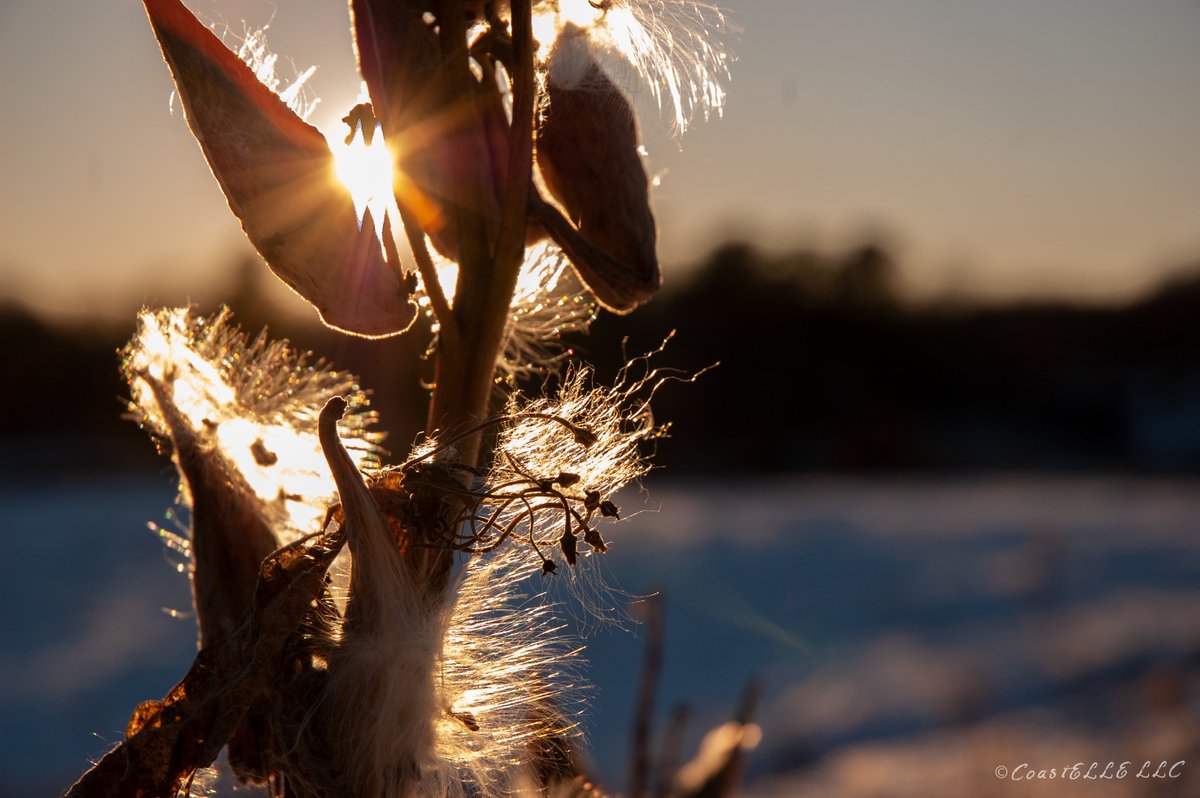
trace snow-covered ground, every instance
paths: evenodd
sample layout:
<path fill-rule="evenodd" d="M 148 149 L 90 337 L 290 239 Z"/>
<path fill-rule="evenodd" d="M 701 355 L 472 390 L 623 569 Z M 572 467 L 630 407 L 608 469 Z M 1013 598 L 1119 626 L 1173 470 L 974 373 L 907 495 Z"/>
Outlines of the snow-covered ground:
<path fill-rule="evenodd" d="M 966 480 L 878 481 L 805 478 L 766 481 L 652 482 L 646 511 L 605 532 L 613 549 L 596 563 L 616 590 L 592 595 L 601 607 L 660 590 L 667 606 L 666 651 L 657 730 L 674 704 L 693 708 L 687 745 L 732 714 L 745 683 L 759 676 L 765 689 L 756 716 L 765 734 L 749 765 L 748 791 L 756 796 L 1145 795 L 1200 794 L 1200 483 L 1123 478 L 990 477 Z M 0 577 L 5 603 L 0 661 L 0 797 L 55 795 L 115 739 L 136 702 L 161 695 L 187 669 L 195 639 L 186 579 L 144 524 L 162 519 L 172 496 L 171 478 L 110 481 L 86 485 L 8 486 L 1 495 L 5 531 Z M 587 635 L 593 689 L 587 723 L 599 773 L 615 788 L 624 782 L 633 699 L 643 642 L 632 632 L 590 620 L 566 591 L 555 590 Z M 1014 783 L 1010 774 L 1129 760 L 1131 770 L 1184 760 L 1181 779 L 1036 779 Z M 623 516 L 642 508 L 641 497 L 623 496 Z"/>

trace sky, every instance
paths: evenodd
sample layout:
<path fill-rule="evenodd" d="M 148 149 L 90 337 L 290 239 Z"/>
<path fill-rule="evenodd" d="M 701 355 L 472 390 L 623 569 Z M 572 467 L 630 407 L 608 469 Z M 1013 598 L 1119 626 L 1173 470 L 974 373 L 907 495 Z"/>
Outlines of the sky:
<path fill-rule="evenodd" d="M 679 274 L 718 242 L 736 236 L 773 251 L 801 245 L 833 250 L 871 236 L 893 246 L 903 266 L 902 286 L 916 296 L 1065 296 L 1105 300 L 1132 296 L 1200 255 L 1200 0 L 729 0 L 722 5 L 741 32 L 725 39 L 735 59 L 724 118 L 695 125 L 681 140 L 671 137 L 666 120 L 647 110 L 642 118 L 651 171 L 663 178 L 654 198 L 666 279 Z M 170 295 L 210 296 L 230 283 L 232 263 L 249 250 L 177 107 L 170 112 L 171 81 L 138 0 L 0 0 L 0 295 L 62 318 L 104 314 Z M 358 92 L 345 5 L 337 0 L 187 0 L 194 12 L 237 33 L 266 24 L 285 79 L 316 64 L 311 89 L 322 100 L 310 121 L 334 129 Z"/>

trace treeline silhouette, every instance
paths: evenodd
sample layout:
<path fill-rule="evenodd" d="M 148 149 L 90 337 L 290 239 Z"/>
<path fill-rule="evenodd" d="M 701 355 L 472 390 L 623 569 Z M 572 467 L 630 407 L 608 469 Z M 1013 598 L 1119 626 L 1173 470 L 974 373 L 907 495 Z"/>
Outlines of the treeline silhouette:
<path fill-rule="evenodd" d="M 567 342 L 608 381 L 626 358 L 657 348 L 673 329 L 676 333 L 654 364 L 694 372 L 720 361 L 694 385 L 667 384 L 655 399 L 656 416 L 672 424 L 672 436 L 659 443 L 656 461 L 672 474 L 825 471 L 963 472 L 989 470 L 1200 472 L 1200 270 L 1186 270 L 1151 294 L 1119 307 L 1033 301 L 1004 305 L 907 303 L 896 292 L 897 266 L 885 248 L 869 243 L 835 255 L 804 251 L 769 256 L 744 243 L 730 243 L 667 288 L 651 303 L 626 317 L 600 316 L 589 333 Z M 116 350 L 132 332 L 132 319 L 124 326 L 59 329 L 12 305 L 0 309 L 0 344 L 9 357 L 0 428 L 0 468 L 9 473 L 84 474 L 98 468 L 163 468 L 142 434 L 120 416 L 125 389 L 117 373 Z M 357 373 L 371 387 L 394 453 L 403 454 L 423 424 L 430 367 L 418 359 L 428 344 L 428 329 L 383 343 L 355 340 L 279 313 L 261 298 L 260 280 L 269 279 L 261 265 L 248 262 L 229 304 L 248 331 L 264 327 Z"/>
<path fill-rule="evenodd" d="M 833 257 L 804 251 L 769 257 L 744 243 L 721 246 L 687 282 L 626 319 L 600 318 L 586 347 L 593 361 L 610 361 L 615 339 L 628 334 L 631 352 L 653 347 L 669 329 L 679 329 L 664 358 L 694 369 L 718 359 L 722 363 L 697 385 L 664 391 L 657 406 L 662 416 L 673 421 L 679 435 L 661 448 L 661 462 L 673 469 L 752 472 L 811 470 L 979 470 L 1006 469 L 1179 471 L 1200 469 L 1200 274 L 1188 269 L 1147 297 L 1120 307 L 1096 307 L 1057 302 L 1025 302 L 1000 306 L 950 304 L 918 307 L 901 301 L 896 290 L 897 266 L 885 249 L 870 243 Z"/>

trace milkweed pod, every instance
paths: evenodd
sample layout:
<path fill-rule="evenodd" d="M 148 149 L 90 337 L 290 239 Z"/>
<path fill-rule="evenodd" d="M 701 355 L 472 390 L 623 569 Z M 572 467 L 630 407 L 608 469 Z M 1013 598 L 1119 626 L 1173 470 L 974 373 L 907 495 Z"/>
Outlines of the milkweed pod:
<path fill-rule="evenodd" d="M 440 48 L 435 32 L 426 20 L 426 14 L 433 14 L 433 4 L 407 0 L 351 0 L 350 7 L 359 72 L 366 83 L 376 113 L 387 128 L 401 129 L 426 116 L 441 102 L 439 82 Z"/>
<path fill-rule="evenodd" d="M 441 712 L 437 699 L 436 676 L 442 629 L 438 595 L 414 568 L 413 559 L 401 553 L 387 520 L 339 438 L 335 423 L 347 406 L 341 398 L 333 398 L 323 408 L 319 422 L 320 442 L 337 486 L 353 563 L 340 644 L 331 652 L 322 701 L 326 709 L 321 716 L 332 762 L 353 786 L 354 796 L 414 796 L 422 767 L 433 759 L 436 720 Z"/>
<path fill-rule="evenodd" d="M 415 308 L 397 271 L 386 262 L 372 225 L 365 218 L 360 225 L 350 194 L 336 179 L 332 154 L 322 134 L 293 113 L 275 93 L 261 83 L 251 70 L 178 0 L 144 0 L 150 21 L 175 81 L 192 131 L 244 231 L 275 274 L 317 309 L 325 324 L 355 335 L 380 337 L 402 333 L 415 318 Z"/>
<path fill-rule="evenodd" d="M 405 0 L 351 0 L 350 9 L 359 71 L 366 85 L 376 115 L 382 123 L 385 137 L 399 157 L 397 173 L 406 176 L 425 191 L 438 181 L 438 137 L 430 130 L 422 130 L 418 122 L 432 119 L 442 101 L 440 74 L 440 47 L 435 33 L 426 20 L 431 4 Z M 422 225 L 430 225 L 436 212 L 428 209 L 423 215 Z M 412 205 L 413 199 L 398 192 L 397 200 Z"/>
<path fill-rule="evenodd" d="M 487 144 L 491 167 L 491 177 L 493 189 L 499 201 L 509 183 L 510 164 L 508 159 L 512 130 L 504 106 L 504 100 L 500 92 L 496 64 L 488 64 L 483 70 L 483 78 L 478 82 L 474 97 Z M 525 247 L 533 246 L 546 238 L 546 232 L 536 220 L 529 218 L 526 226 Z"/>
<path fill-rule="evenodd" d="M 480 68 L 483 77 L 473 82 L 472 95 L 474 110 L 485 147 L 484 156 L 479 165 L 482 170 L 480 183 L 487 195 L 487 201 L 481 204 L 487 215 L 485 221 L 490 239 L 494 239 L 499 223 L 500 198 L 508 182 L 508 153 L 511 131 L 499 88 L 494 64 L 485 58 Z M 425 228 L 439 254 L 451 260 L 458 260 L 460 256 L 457 232 L 450 224 L 426 224 Z M 539 225 L 531 220 L 527 227 L 526 246 L 530 246 L 545 238 L 545 233 Z M 437 187 L 431 187 L 431 193 L 439 193 Z"/>
<path fill-rule="evenodd" d="M 470 103 L 450 102 L 451 71 L 456 60 L 444 53 L 435 29 L 437 4 L 418 0 L 350 0 L 358 64 L 386 138 L 397 159 L 396 199 L 400 207 L 411 210 L 442 255 L 457 260 L 458 248 L 453 209 L 461 208 L 480 216 L 494 226 L 499 218 L 499 200 L 495 184 L 488 124 Z"/>
<path fill-rule="evenodd" d="M 175 461 L 190 497 L 193 600 L 199 626 L 199 648 L 204 650 L 231 639 L 252 604 L 262 561 L 278 547 L 278 541 L 259 511 L 258 500 L 240 474 L 209 441 L 203 440 L 182 417 L 173 400 L 174 387 L 143 375 L 170 439 Z M 260 700 L 247 710 L 227 742 L 230 765 L 243 782 L 263 783 L 270 777 L 269 708 Z"/>
<path fill-rule="evenodd" d="M 539 123 L 537 138 L 537 163 L 547 187 L 585 239 L 609 257 L 602 257 L 584 243 L 560 240 L 571 235 L 566 230 L 549 230 L 570 257 L 581 277 L 602 304 L 613 311 L 626 312 L 647 300 L 662 283 L 656 252 L 656 227 L 649 203 L 649 181 L 640 157 L 636 114 L 629 100 L 604 72 L 591 53 L 585 33 L 569 24 L 560 34 L 549 60 L 547 85 L 548 103 Z"/>

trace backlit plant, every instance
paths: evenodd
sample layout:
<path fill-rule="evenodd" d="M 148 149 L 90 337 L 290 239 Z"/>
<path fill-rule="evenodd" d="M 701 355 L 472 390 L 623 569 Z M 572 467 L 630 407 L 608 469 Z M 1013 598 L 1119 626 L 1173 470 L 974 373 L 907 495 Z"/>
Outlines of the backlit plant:
<path fill-rule="evenodd" d="M 203 790 L 207 771 L 223 748 L 237 777 L 279 796 L 402 796 L 583 795 L 595 792 L 579 749 L 573 651 L 559 640 L 551 606 L 521 592 L 539 577 L 580 584 L 590 560 L 608 548 L 601 523 L 620 518 L 615 493 L 648 471 L 641 444 L 659 435 L 647 403 L 666 375 L 635 358 L 611 387 L 597 386 L 586 366 L 570 364 L 549 396 L 526 397 L 506 377 L 559 365 L 551 353 L 560 334 L 585 327 L 600 307 L 623 314 L 650 298 L 661 282 L 636 113 L 620 81 L 642 85 L 681 131 L 695 114 L 720 110 L 726 59 L 711 39 L 724 22 L 716 7 L 682 0 L 560 0 L 484 3 L 459 0 L 351 0 L 352 28 L 366 97 L 345 116 L 348 129 L 331 140 L 303 120 L 296 89 L 281 92 L 259 38 L 232 52 L 178 0 L 143 0 L 193 133 L 247 236 L 274 273 L 316 309 L 324 323 L 351 335 L 375 338 L 402 334 L 422 312 L 434 323 L 434 380 L 424 440 L 401 462 L 385 467 L 366 396 L 355 378 L 261 336 L 251 340 L 233 326 L 226 311 L 205 319 L 187 309 L 143 310 L 123 360 L 135 416 L 175 461 L 191 522 L 185 535 L 162 532 L 169 544 L 190 555 L 200 650 L 190 671 L 166 697 L 136 707 L 123 740 L 70 789 L 73 796 L 164 796 Z M 753 729 L 735 722 L 713 737 L 706 758 L 681 771 L 675 795 L 723 795 Z"/>

